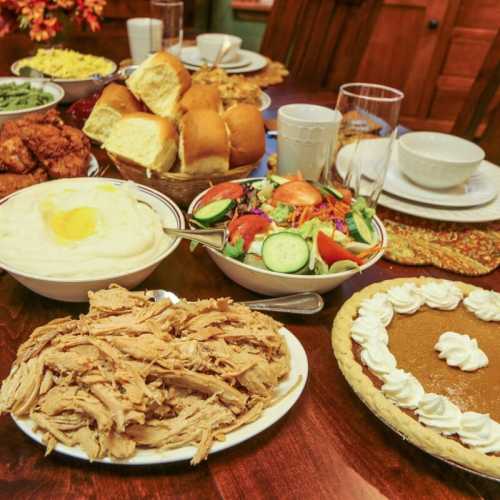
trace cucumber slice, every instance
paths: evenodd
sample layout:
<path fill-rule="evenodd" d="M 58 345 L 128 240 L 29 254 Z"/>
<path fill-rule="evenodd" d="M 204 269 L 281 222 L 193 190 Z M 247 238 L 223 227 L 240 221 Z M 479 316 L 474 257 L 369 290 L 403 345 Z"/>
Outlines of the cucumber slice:
<path fill-rule="evenodd" d="M 309 248 L 306 240 L 299 235 L 291 232 L 283 231 L 284 232 L 275 233 L 267 237 L 264 242 L 262 252 L 262 256 L 264 263 L 269 270 L 284 273 L 296 273 L 306 266 L 309 260 Z"/>
<path fill-rule="evenodd" d="M 359 266 L 354 262 L 350 260 L 340 260 L 338 261 L 333 263 L 330 268 L 329 270 L 331 273 L 335 273 L 342 272 L 355 269 L 359 269 Z"/>
<path fill-rule="evenodd" d="M 290 182 L 289 179 L 276 175 L 271 175 L 270 178 L 271 181 L 279 185 L 281 185 Z"/>
<path fill-rule="evenodd" d="M 333 187 L 331 186 L 324 185 L 323 188 L 328 192 L 337 198 L 337 199 L 342 200 L 344 197 L 343 193 L 342 193 Z"/>
<path fill-rule="evenodd" d="M 233 208 L 235 204 L 235 200 L 225 199 L 221 199 L 209 203 L 198 210 L 193 214 L 194 219 L 206 225 L 211 224 L 220 220 Z"/>
<path fill-rule="evenodd" d="M 346 222 L 350 233 L 355 240 L 364 243 L 370 244 L 373 242 L 374 236 L 372 229 L 361 214 L 358 212 L 349 212 L 346 216 Z"/>

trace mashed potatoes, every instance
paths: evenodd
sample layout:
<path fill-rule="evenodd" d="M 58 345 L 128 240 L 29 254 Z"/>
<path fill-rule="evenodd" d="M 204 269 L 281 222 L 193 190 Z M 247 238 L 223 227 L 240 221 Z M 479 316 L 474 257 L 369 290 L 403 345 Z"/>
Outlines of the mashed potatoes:
<path fill-rule="evenodd" d="M 19 271 L 46 277 L 69 278 L 100 278 L 129 271 L 150 263 L 170 246 L 172 239 L 165 235 L 159 215 L 146 204 L 138 202 L 137 189 L 132 182 L 118 187 L 109 182 L 84 182 L 74 179 L 41 184 L 15 196 L 0 206 L 0 262 Z"/>

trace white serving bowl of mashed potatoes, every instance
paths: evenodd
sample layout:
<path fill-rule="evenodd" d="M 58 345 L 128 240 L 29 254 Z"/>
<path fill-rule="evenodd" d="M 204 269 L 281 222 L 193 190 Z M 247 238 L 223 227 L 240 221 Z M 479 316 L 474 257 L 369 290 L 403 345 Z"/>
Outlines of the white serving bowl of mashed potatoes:
<path fill-rule="evenodd" d="M 174 251 L 180 241 L 165 234 L 162 227 L 184 228 L 184 221 L 182 213 L 175 203 L 162 194 L 147 187 L 122 180 L 95 178 L 75 178 L 52 181 L 29 187 L 18 191 L 0 201 L 0 266 L 22 284 L 39 294 L 57 300 L 73 302 L 87 301 L 88 291 L 105 288 L 114 283 L 129 288 L 135 287 L 148 277 L 163 260 Z"/>
<path fill-rule="evenodd" d="M 35 55 L 14 62 L 11 66 L 11 71 L 14 75 L 19 76 L 21 67 L 27 66 L 51 77 L 51 79 L 63 88 L 65 93 L 62 102 L 69 103 L 88 96 L 101 89 L 107 81 L 97 78 L 93 78 L 93 74 L 106 77 L 114 73 L 117 69 L 116 63 L 106 58 L 89 54 L 83 54 L 72 50 L 52 48 L 54 49 L 39 49 Z"/>

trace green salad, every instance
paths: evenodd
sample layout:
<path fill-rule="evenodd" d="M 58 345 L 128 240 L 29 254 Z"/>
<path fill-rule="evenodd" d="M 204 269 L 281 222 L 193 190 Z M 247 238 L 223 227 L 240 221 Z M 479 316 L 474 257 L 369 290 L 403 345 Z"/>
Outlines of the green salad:
<path fill-rule="evenodd" d="M 380 250 L 381 244 L 372 223 L 374 210 L 368 207 L 363 197 L 353 199 L 350 191 L 341 187 L 326 186 L 304 180 L 299 176 L 282 177 L 271 175 L 265 178 L 239 183 L 228 182 L 216 185 L 207 191 L 198 204 L 192 218 L 202 227 L 227 227 L 229 236 L 223 252 L 227 256 L 261 269 L 288 274 L 311 274 L 320 275 L 358 269 Z"/>

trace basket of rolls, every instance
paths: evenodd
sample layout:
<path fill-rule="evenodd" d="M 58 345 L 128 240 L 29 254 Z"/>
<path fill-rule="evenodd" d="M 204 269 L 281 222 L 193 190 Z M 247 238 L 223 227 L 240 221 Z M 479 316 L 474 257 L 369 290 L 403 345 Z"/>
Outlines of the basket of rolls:
<path fill-rule="evenodd" d="M 165 194 L 183 206 L 187 206 L 195 196 L 213 184 L 247 177 L 256 166 L 265 152 L 265 133 L 263 119 L 258 107 L 248 104 L 236 104 L 224 110 L 217 85 L 191 83 L 190 74 L 176 57 L 166 52 L 158 52 L 144 61 L 126 81 L 126 86 L 113 83 L 105 88 L 85 124 L 83 131 L 94 141 L 101 144 L 123 177 L 153 188 Z"/>

